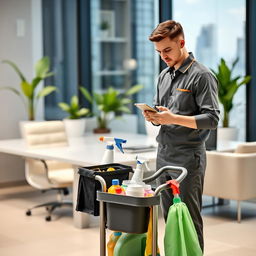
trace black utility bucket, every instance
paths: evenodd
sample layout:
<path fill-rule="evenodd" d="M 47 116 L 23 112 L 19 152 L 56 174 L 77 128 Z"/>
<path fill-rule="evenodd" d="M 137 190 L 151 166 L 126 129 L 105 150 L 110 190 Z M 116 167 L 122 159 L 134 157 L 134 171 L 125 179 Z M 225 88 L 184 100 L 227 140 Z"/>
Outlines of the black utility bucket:
<path fill-rule="evenodd" d="M 116 231 L 120 231 L 128 233 L 143 233 L 147 232 L 149 220 L 150 208 L 151 206 L 160 204 L 160 196 L 148 197 L 137 197 L 122 195 L 111 194 L 98 191 L 97 194 L 97 200 L 105 202 L 106 206 L 107 226 L 108 229 Z"/>
<path fill-rule="evenodd" d="M 77 201 L 76 210 L 83 212 L 88 213 L 95 216 L 99 216 L 99 203 L 96 199 L 96 191 L 101 190 L 101 186 L 99 181 L 95 180 L 95 176 L 98 175 L 104 178 L 108 189 L 112 184 L 112 179 L 119 179 L 121 185 L 123 180 L 127 180 L 129 177 L 129 173 L 133 171 L 131 166 L 124 165 L 116 163 L 112 163 L 110 164 L 92 166 L 79 168 L 78 172 L 80 175 L 79 180 Z M 111 167 L 115 169 L 115 171 L 108 171 L 106 170 Z"/>

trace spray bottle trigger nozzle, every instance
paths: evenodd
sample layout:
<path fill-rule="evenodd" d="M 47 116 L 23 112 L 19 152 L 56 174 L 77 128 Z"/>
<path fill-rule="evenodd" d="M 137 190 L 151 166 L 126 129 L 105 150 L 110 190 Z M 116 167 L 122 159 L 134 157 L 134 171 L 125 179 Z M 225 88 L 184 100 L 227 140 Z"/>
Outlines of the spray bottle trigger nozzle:
<path fill-rule="evenodd" d="M 115 138 L 114 138 L 116 146 L 117 146 L 122 153 L 124 153 L 122 146 L 122 143 L 126 143 L 126 140 Z"/>

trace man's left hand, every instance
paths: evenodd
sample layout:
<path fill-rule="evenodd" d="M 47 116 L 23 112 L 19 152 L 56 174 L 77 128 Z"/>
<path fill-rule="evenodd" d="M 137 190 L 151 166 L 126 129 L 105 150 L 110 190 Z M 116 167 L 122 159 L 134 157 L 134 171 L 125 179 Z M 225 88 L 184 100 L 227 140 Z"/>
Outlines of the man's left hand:
<path fill-rule="evenodd" d="M 157 109 L 161 112 L 156 113 L 156 122 L 162 125 L 174 124 L 175 123 L 175 119 L 176 115 L 171 112 L 168 108 L 161 106 L 157 106 Z"/>
<path fill-rule="evenodd" d="M 146 112 L 144 115 L 148 121 L 150 121 L 154 123 L 162 125 L 173 124 L 175 119 L 175 117 L 176 115 L 171 112 L 168 108 L 161 106 L 157 106 L 157 109 L 161 112 L 153 113 L 155 112 L 145 111 Z"/>

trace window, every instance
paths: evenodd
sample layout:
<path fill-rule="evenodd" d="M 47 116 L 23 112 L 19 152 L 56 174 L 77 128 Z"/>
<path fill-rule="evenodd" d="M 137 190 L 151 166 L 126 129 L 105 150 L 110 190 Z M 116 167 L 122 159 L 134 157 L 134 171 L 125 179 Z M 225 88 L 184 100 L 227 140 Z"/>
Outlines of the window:
<path fill-rule="evenodd" d="M 55 73 L 54 77 L 47 78 L 47 84 L 57 86 L 58 90 L 57 92 L 51 94 L 45 98 L 45 120 L 63 119 L 67 115 L 58 107 L 58 103 L 63 101 L 65 102 L 69 102 L 72 95 L 77 94 L 78 81 L 77 74 L 77 40 L 76 19 L 77 15 L 76 10 L 77 6 L 75 1 L 56 1 L 46 0 L 42 1 L 43 11 L 43 26 L 44 48 L 44 55 L 49 57 L 51 61 L 51 70 Z"/>
<path fill-rule="evenodd" d="M 154 28 L 158 18 L 156 14 L 156 1 L 152 0 L 91 0 L 91 14 L 92 34 L 91 39 L 92 51 L 92 91 L 102 91 L 111 86 L 121 91 L 130 87 L 135 84 L 140 84 L 144 85 L 143 92 L 135 96 L 135 101 L 145 102 L 151 105 L 155 91 L 155 80 L 158 69 L 158 60 L 155 55 L 153 44 L 147 39 Z M 138 111 L 138 127 L 139 132 L 144 132 L 144 119 Z"/>
<path fill-rule="evenodd" d="M 54 78 L 48 80 L 46 84 L 51 84 L 58 87 L 58 93 L 50 94 L 45 100 L 45 119 L 62 119 L 66 115 L 58 108 L 58 103 L 62 101 L 68 102 L 72 95 L 79 94 L 78 85 L 82 85 L 91 91 L 99 92 L 104 92 L 107 88 L 111 86 L 121 91 L 125 90 L 136 84 L 140 84 L 144 85 L 143 93 L 141 92 L 134 97 L 134 101 L 145 102 L 151 105 L 155 94 L 156 78 L 158 74 L 159 57 L 155 53 L 153 45 L 147 38 L 158 23 L 158 1 L 152 0 L 112 0 L 68 1 L 64 0 L 56 1 L 44 0 L 43 5 L 44 35 L 44 54 L 50 57 L 52 64 L 52 69 L 55 73 Z M 131 105 L 131 109 L 138 114 L 138 132 L 144 132 L 144 118 L 137 109 Z M 81 97 L 83 104 L 87 107 L 85 100 Z"/>
<path fill-rule="evenodd" d="M 193 52 L 196 59 L 209 68 L 216 70 L 221 57 L 224 58 L 229 66 L 239 56 L 239 60 L 234 75 L 245 75 L 245 0 L 209 0 L 205 1 L 201 0 L 173 0 L 173 19 L 181 23 L 185 32 L 187 49 Z M 245 86 L 241 86 L 234 98 L 234 107 L 230 114 L 230 126 L 239 128 L 239 133 L 238 140 L 245 140 L 245 123 L 246 103 Z"/>

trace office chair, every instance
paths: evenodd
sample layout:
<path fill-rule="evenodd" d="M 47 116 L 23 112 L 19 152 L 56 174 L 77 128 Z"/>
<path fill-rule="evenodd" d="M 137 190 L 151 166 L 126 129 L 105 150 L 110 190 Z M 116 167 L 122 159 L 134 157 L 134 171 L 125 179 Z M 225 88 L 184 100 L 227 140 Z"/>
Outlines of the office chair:
<path fill-rule="evenodd" d="M 57 200 L 52 202 L 43 203 L 30 208 L 26 212 L 27 217 L 32 214 L 32 209 L 42 207 L 46 207 L 48 214 L 45 218 L 46 221 L 51 221 L 52 212 L 56 208 L 65 205 L 72 206 L 72 202 L 64 201 L 62 195 L 69 195 L 68 187 L 72 186 L 73 180 L 73 174 L 74 176 L 72 165 L 65 163 L 49 160 L 25 158 L 25 176 L 27 181 L 31 186 L 44 192 L 48 190 L 57 190 Z M 44 148 L 46 149 L 55 147 L 63 147 L 68 146 L 68 142 L 63 121 L 44 121 L 42 122 L 30 122 L 22 124 L 21 130 L 27 146 L 29 149 Z"/>

